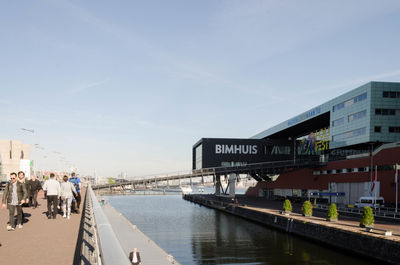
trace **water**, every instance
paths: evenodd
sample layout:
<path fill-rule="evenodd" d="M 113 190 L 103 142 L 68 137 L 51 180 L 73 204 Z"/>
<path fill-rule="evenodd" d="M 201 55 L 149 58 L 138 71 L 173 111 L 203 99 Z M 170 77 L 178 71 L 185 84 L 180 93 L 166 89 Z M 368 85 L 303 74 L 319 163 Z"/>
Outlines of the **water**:
<path fill-rule="evenodd" d="M 339 250 L 334 250 L 330 247 L 323 247 L 318 244 L 272 229 L 268 228 L 222 212 L 182 200 L 181 195 L 129 195 L 127 196 L 111 196 L 105 197 L 114 207 L 128 218 L 131 222 L 137 226 L 167 252 L 172 255 L 182 264 L 262 264 L 336 264 L 340 265 L 349 264 L 354 265 L 373 264 L 354 255 L 344 254 Z"/>

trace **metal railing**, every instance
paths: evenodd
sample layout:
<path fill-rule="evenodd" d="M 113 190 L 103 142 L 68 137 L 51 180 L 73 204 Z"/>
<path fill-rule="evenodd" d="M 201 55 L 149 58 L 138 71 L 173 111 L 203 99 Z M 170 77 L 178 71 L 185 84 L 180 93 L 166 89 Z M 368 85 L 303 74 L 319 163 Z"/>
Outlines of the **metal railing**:
<path fill-rule="evenodd" d="M 98 201 L 91 186 L 89 184 L 88 188 L 90 196 L 92 203 L 98 241 L 98 245 L 102 264 L 107 265 L 111 265 L 115 264 L 122 265 L 130 265 L 129 259 L 123 250 L 113 230 Z"/>
<path fill-rule="evenodd" d="M 400 212 L 396 213 L 394 209 L 395 208 L 390 208 L 384 207 L 386 208 L 379 208 L 373 209 L 374 213 L 375 217 L 376 216 L 393 219 L 396 220 L 400 220 Z M 363 212 L 363 208 L 359 208 L 341 207 L 337 207 L 338 212 L 349 213 L 360 214 L 360 216 Z M 325 205 L 317 204 L 315 208 L 323 210 L 327 210 L 329 209 L 329 205 Z"/>

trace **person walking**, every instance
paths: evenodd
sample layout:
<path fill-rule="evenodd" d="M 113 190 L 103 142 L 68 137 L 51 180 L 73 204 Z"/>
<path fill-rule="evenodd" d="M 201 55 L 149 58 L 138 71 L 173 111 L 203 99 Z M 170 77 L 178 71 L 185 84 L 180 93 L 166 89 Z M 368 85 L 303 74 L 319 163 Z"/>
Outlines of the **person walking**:
<path fill-rule="evenodd" d="M 22 228 L 22 209 L 21 205 L 26 201 L 28 196 L 26 186 L 17 181 L 17 174 L 13 172 L 10 175 L 10 182 L 8 182 L 5 188 L 2 199 L 4 209 L 6 207 L 6 203 L 8 204 L 9 216 L 9 223 L 7 226 L 7 231 L 15 231 L 15 227 L 14 214 L 17 209 L 17 220 L 18 228 Z"/>
<path fill-rule="evenodd" d="M 77 192 L 73 184 L 74 183 L 68 182 L 68 176 L 65 175 L 63 178 L 64 183 L 61 183 L 60 192 L 62 203 L 63 217 L 69 219 L 70 219 L 71 207 L 72 198 Z"/>
<path fill-rule="evenodd" d="M 130 262 L 134 265 L 136 265 L 141 264 L 141 260 L 140 255 L 136 248 L 135 247 L 131 253 L 130 251 L 129 258 Z"/>
<path fill-rule="evenodd" d="M 73 183 L 74 186 L 77 192 L 75 197 L 74 210 L 77 212 L 75 213 L 79 213 L 79 211 L 81 199 L 80 190 L 81 192 L 81 183 L 80 178 L 76 177 L 74 172 L 71 173 L 71 179 L 70 177 L 69 182 Z"/>
<path fill-rule="evenodd" d="M 23 209 L 23 207 L 27 207 L 28 206 L 29 198 L 30 191 L 29 188 L 26 183 L 25 173 L 23 171 L 19 171 L 17 177 L 17 181 L 23 185 L 24 185 L 27 191 L 27 195 L 26 199 L 24 203 L 23 202 L 21 206 L 22 216 L 22 224 L 23 224 L 25 219 L 25 215 Z"/>
<path fill-rule="evenodd" d="M 46 191 L 47 201 L 48 215 L 48 219 L 52 219 L 50 218 L 56 219 L 58 201 L 60 194 L 60 186 L 59 182 L 55 180 L 55 176 L 53 172 L 50 175 L 50 179 L 45 181 L 45 182 L 43 186 L 43 190 Z"/>
<path fill-rule="evenodd" d="M 42 188 L 40 181 L 33 175 L 32 175 L 30 180 L 27 181 L 27 185 L 28 185 L 30 191 L 29 198 L 29 207 L 30 205 L 33 209 L 37 207 L 38 203 L 37 202 L 37 197 L 38 193 Z"/>

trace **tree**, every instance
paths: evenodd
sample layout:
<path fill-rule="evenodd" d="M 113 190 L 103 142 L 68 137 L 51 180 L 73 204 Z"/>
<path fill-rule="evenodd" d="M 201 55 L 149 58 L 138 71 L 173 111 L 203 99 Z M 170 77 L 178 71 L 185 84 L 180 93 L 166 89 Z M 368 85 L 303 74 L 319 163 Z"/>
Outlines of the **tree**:
<path fill-rule="evenodd" d="M 338 215 L 337 208 L 335 203 L 331 203 L 330 207 L 329 207 L 327 215 L 327 219 L 330 221 L 337 221 L 338 219 Z"/>
<path fill-rule="evenodd" d="M 361 219 L 360 224 L 361 227 L 372 226 L 374 225 L 374 215 L 372 210 L 370 206 L 369 208 L 368 206 L 364 208 L 363 214 Z"/>
<path fill-rule="evenodd" d="M 305 216 L 312 216 L 312 207 L 311 202 L 307 200 L 306 202 L 305 200 L 302 206 L 302 214 Z"/>
<path fill-rule="evenodd" d="M 108 184 L 114 184 L 115 182 L 114 178 L 110 178 L 112 177 L 108 178 Z"/>
<path fill-rule="evenodd" d="M 286 212 L 292 212 L 292 205 L 290 201 L 291 200 L 286 199 L 284 202 L 283 206 L 283 210 Z"/>

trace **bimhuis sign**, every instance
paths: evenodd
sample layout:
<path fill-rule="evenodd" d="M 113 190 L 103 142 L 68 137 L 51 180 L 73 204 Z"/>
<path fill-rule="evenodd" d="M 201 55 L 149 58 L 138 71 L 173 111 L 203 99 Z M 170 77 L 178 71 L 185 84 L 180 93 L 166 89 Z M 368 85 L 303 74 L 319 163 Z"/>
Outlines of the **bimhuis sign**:
<path fill-rule="evenodd" d="M 258 153 L 258 147 L 257 145 L 245 144 L 215 144 L 215 154 L 224 154 L 243 155 L 257 155 Z"/>

